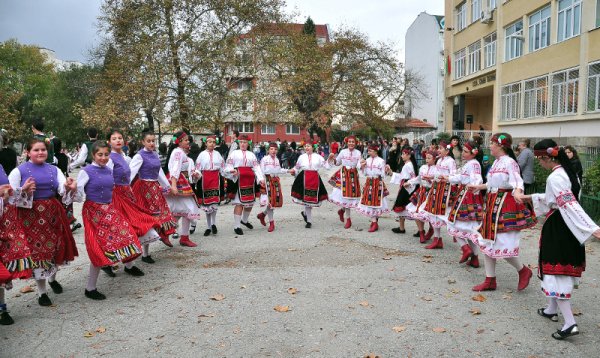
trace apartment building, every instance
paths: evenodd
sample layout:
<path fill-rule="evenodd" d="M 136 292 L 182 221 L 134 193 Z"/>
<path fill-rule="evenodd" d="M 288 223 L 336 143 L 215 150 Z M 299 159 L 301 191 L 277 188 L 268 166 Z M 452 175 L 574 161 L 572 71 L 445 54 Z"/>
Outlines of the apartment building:
<path fill-rule="evenodd" d="M 578 145 L 600 145 L 600 0 L 447 0 L 445 9 L 446 23 L 444 40 L 446 61 L 446 107 L 447 129 L 479 129 L 480 124 L 486 130 L 505 131 L 517 138 L 560 137 L 563 144 L 567 142 Z"/>

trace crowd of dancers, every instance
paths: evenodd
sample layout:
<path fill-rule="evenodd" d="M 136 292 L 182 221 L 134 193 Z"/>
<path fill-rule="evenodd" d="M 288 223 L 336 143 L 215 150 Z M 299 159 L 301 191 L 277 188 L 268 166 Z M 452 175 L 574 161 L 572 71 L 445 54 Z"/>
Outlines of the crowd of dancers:
<path fill-rule="evenodd" d="M 207 222 L 203 236 L 218 235 L 217 210 L 227 197 L 233 206 L 234 234 L 244 235 L 242 227 L 254 229 L 249 219 L 257 201 L 262 209 L 256 217 L 269 233 L 275 231 L 275 210 L 283 206 L 284 196 L 279 176 L 288 174 L 295 176 L 291 191 L 291 200 L 302 207 L 300 214 L 307 230 L 313 226 L 312 210 L 327 200 L 340 207 L 337 213 L 345 229 L 352 228 L 352 210 L 370 218 L 369 234 L 379 231 L 379 218 L 388 213 L 397 216 L 398 226 L 391 230 L 397 234 L 406 234 L 405 220 L 415 220 L 418 228 L 414 236 L 428 249 L 443 249 L 442 232 L 444 227 L 460 248 L 460 262 L 475 268 L 480 267 L 479 252 L 483 254 L 485 281 L 473 287 L 473 291 L 491 291 L 497 289 L 496 262 L 501 258 L 517 270 L 517 289 L 522 290 L 528 286 L 533 273 L 519 258 L 521 231 L 535 226 L 540 215 L 547 217 L 541 232 L 538 268 L 542 291 L 548 300 L 547 306 L 536 311 L 539 315 L 556 322 L 561 311 L 565 324 L 551 336 L 561 340 L 579 332 L 571 310 L 570 299 L 585 267 L 584 242 L 592 236 L 600 239 L 600 229 L 578 204 L 580 184 L 563 149 L 550 139 L 537 143 L 533 150 L 541 166 L 551 171 L 544 194 L 524 195 L 524 185 L 511 148 L 512 138 L 507 132 L 493 135 L 489 149 L 495 160 L 484 181 L 481 172 L 482 147 L 476 139 L 462 144 L 462 166 L 458 169 L 451 144 L 442 142 L 420 153 L 426 163 L 419 168 L 412 147 L 401 149 L 402 170 L 395 174 L 378 155 L 378 144 L 369 145 L 366 160 L 356 148 L 357 140 L 353 135 L 344 139 L 346 148 L 325 158 L 315 152 L 319 143 L 306 143 L 293 168 L 283 169 L 277 157 L 278 145 L 270 144 L 267 155 L 259 161 L 251 150 L 251 140 L 243 134 L 237 138 L 226 159 L 215 149 L 219 138 L 211 136 L 204 139 L 206 147 L 194 162 L 187 156 L 191 144 L 185 131 L 174 133 L 168 153 L 166 171 L 161 166 L 154 133 L 145 130 L 141 137 L 142 149 L 130 159 L 123 152 L 124 139 L 121 130 L 111 130 L 106 140 L 91 141 L 74 165 L 84 165 L 74 180 L 49 162 L 48 140 L 36 136 L 26 145 L 28 160 L 8 173 L 0 170 L 0 325 L 13 324 L 5 299 L 5 289 L 10 288 L 12 280 L 33 278 L 37 282 L 38 302 L 42 307 L 52 305 L 46 283 L 56 295 L 64 291 L 57 279 L 58 267 L 73 261 L 78 254 L 67 213 L 73 202 L 83 202 L 82 214 L 86 249 L 91 263 L 84 295 L 94 301 L 107 298 L 97 289 L 97 281 L 101 270 L 114 277 L 113 266 L 123 262 L 127 274 L 136 277 L 145 274 L 135 263 L 139 256 L 146 265 L 156 262 L 150 254 L 150 244 L 159 240 L 172 248 L 171 240 L 177 233 L 180 246 L 197 247 L 190 237 L 191 229 L 203 214 Z M 392 208 L 388 206 L 386 178 L 400 187 Z M 329 194 L 318 171 L 341 166 L 329 180 L 333 188 Z"/>

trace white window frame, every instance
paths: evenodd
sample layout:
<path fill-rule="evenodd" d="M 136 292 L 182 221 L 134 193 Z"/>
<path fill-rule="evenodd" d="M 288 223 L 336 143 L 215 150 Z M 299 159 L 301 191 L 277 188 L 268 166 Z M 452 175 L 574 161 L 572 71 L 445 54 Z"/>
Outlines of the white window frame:
<path fill-rule="evenodd" d="M 254 133 L 254 126 L 252 122 L 235 122 L 231 124 L 231 131 L 236 130 L 240 132 L 241 133 Z"/>
<path fill-rule="evenodd" d="M 274 124 L 270 124 L 266 123 L 268 124 L 262 124 L 261 127 L 261 134 L 270 135 L 275 135 L 276 133 L 276 125 Z"/>
<path fill-rule="evenodd" d="M 496 1 L 497 0 L 488 0 L 488 10 L 489 10 L 492 11 L 490 10 L 496 9 L 497 6 Z"/>
<path fill-rule="evenodd" d="M 537 11 L 529 16 L 529 52 L 533 52 L 544 48 L 550 46 L 551 18 L 551 10 L 550 6 L 547 6 Z"/>
<path fill-rule="evenodd" d="M 466 1 L 456 7 L 455 11 L 456 25 L 456 30 L 457 32 L 461 31 L 465 28 L 467 27 L 467 11 Z"/>
<path fill-rule="evenodd" d="M 522 91 L 521 93 L 522 85 L 520 81 L 515 83 L 509 84 L 502 87 L 501 94 L 501 107 L 500 120 L 505 121 L 513 120 L 521 118 L 521 99 Z"/>
<path fill-rule="evenodd" d="M 589 63 L 588 68 L 587 103 L 586 110 L 589 112 L 596 112 L 600 111 L 600 61 Z"/>
<path fill-rule="evenodd" d="M 296 124 L 289 123 L 287 124 L 286 125 L 286 134 L 295 135 L 293 134 L 299 135 L 301 131 L 300 126 Z"/>
<path fill-rule="evenodd" d="M 579 83 L 579 68 L 573 68 L 553 73 L 550 75 L 552 87 L 551 112 L 552 116 L 570 115 L 577 114 L 578 110 L 578 101 L 579 91 L 578 87 Z M 560 76 L 564 77 L 561 80 Z"/>
<path fill-rule="evenodd" d="M 468 75 L 478 72 L 481 68 L 481 41 L 479 40 L 468 46 Z"/>
<path fill-rule="evenodd" d="M 471 3 L 471 23 L 473 23 L 481 19 L 482 11 L 481 0 L 472 0 Z"/>
<path fill-rule="evenodd" d="M 466 48 L 464 48 L 454 53 L 454 79 L 459 79 L 465 76 L 466 74 Z"/>
<path fill-rule="evenodd" d="M 581 20 L 582 0 L 558 0 L 557 9 L 558 9 L 557 24 L 557 42 L 561 42 L 577 36 L 581 33 Z M 560 8 L 564 5 L 564 8 Z"/>
<path fill-rule="evenodd" d="M 548 82 L 548 76 L 546 75 L 524 81 L 523 90 L 524 103 L 523 104 L 523 118 L 528 118 L 543 117 L 547 116 L 548 110 L 548 101 L 549 97 Z"/>
<path fill-rule="evenodd" d="M 498 33 L 494 32 L 483 38 L 484 44 L 484 68 L 488 68 L 496 65 L 497 49 L 497 34 Z"/>
<path fill-rule="evenodd" d="M 523 22 L 524 21 L 520 20 L 516 22 L 505 28 L 505 61 L 509 61 L 521 57 L 523 54 L 523 45 L 524 41 L 523 34 Z"/>

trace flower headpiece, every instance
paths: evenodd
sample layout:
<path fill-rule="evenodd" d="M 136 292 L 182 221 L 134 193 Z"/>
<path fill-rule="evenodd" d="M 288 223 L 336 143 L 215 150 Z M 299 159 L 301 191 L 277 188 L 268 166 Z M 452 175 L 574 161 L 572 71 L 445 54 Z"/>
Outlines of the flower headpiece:
<path fill-rule="evenodd" d="M 379 150 L 379 146 L 376 144 L 372 144 L 368 146 L 368 149 L 371 150 L 377 151 Z"/>
<path fill-rule="evenodd" d="M 508 148 L 510 148 L 510 143 L 509 139 L 506 135 L 502 134 L 497 136 L 496 135 L 492 136 L 491 141 L 498 144 L 503 147 Z"/>
<path fill-rule="evenodd" d="M 471 146 L 467 141 L 464 145 L 464 147 L 468 149 L 472 154 L 477 155 L 479 151 L 479 148 L 475 146 Z"/>
<path fill-rule="evenodd" d="M 175 145 L 178 145 L 185 136 L 187 136 L 187 135 L 184 131 L 181 135 L 177 136 L 174 135 L 172 138 L 173 141 Z"/>
<path fill-rule="evenodd" d="M 557 157 L 559 152 L 559 148 L 560 147 L 557 146 L 553 147 L 549 147 L 545 149 L 535 150 L 534 151 L 534 155 L 537 157 L 541 157 L 545 156 L 552 157 Z"/>
<path fill-rule="evenodd" d="M 356 142 L 357 140 L 356 136 L 352 135 L 350 135 L 344 138 L 344 143 L 348 143 L 349 140 L 352 139 Z"/>

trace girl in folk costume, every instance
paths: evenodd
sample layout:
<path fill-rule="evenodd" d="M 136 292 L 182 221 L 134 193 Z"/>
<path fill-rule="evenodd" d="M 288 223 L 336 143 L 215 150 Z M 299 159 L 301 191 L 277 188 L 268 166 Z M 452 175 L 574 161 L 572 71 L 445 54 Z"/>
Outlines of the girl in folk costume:
<path fill-rule="evenodd" d="M 59 294 L 64 290 L 56 280 L 57 266 L 73 261 L 78 254 L 74 238 L 71 232 L 69 221 L 63 206 L 57 199 L 57 195 L 62 195 L 64 204 L 69 204 L 76 190 L 76 181 L 72 178 L 66 178 L 58 168 L 47 163 L 48 152 L 46 143 L 33 138 L 27 145 L 27 155 L 30 159 L 13 170 L 9 176 L 9 181 L 12 188 L 24 188 L 29 181 L 34 181 L 34 190 L 33 195 L 19 202 L 18 217 L 22 224 L 27 240 L 33 262 L 33 275 L 38 287 L 38 303 L 43 306 L 49 306 L 53 304 L 47 294 L 46 280 L 48 280 L 54 293 Z"/>
<path fill-rule="evenodd" d="M 342 165 L 342 168 L 335 173 L 330 179 L 329 183 L 334 186 L 334 188 L 328 200 L 334 204 L 341 207 L 338 211 L 340 221 L 344 223 L 344 217 L 346 217 L 344 228 L 349 229 L 352 225 L 350 214 L 350 209 L 357 207 L 360 202 L 361 198 L 358 168 L 362 153 L 356 149 L 356 136 L 347 136 L 344 140 L 348 147 L 340 151 L 337 157 L 332 152 L 328 158 L 328 162 L 337 166 Z"/>
<path fill-rule="evenodd" d="M 467 185 L 471 184 L 476 185 L 482 184 L 483 180 L 481 174 L 481 161 L 483 157 L 483 153 L 477 142 L 472 139 L 463 144 L 462 157 L 464 165 L 461 168 L 460 172 L 449 176 L 450 183 L 459 185 L 458 190 L 458 195 L 452 206 L 448 215 L 447 224 L 448 232 L 451 236 L 455 237 L 461 248 L 462 255 L 458 263 L 463 263 L 468 261 L 468 265 L 475 267 L 479 267 L 479 262 L 477 254 L 477 232 L 483 219 L 483 201 L 481 193 L 468 190 Z"/>
<path fill-rule="evenodd" d="M 584 244 L 591 235 L 600 240 L 600 229 L 584 211 L 578 201 L 580 187 L 577 176 L 563 148 L 559 148 L 554 140 L 546 139 L 534 145 L 534 153 L 542 167 L 552 171 L 546 182 L 546 190 L 544 194 L 523 195 L 515 193 L 515 200 L 520 201 L 532 201 L 537 215 L 545 215 L 546 219 L 541 232 L 539 251 L 538 274 L 542 281 L 541 287 L 548 300 L 548 307 L 538 309 L 538 314 L 557 323 L 558 319 L 557 313 L 560 309 L 565 321 L 563 327 L 552 334 L 553 338 L 560 340 L 580 333 L 574 318 L 570 301 L 573 291 L 585 269 L 585 248 Z"/>
<path fill-rule="evenodd" d="M 144 131 L 142 135 L 142 143 L 143 147 L 132 159 L 129 165 L 131 173 L 130 176 L 130 182 L 132 182 L 132 190 L 135 196 L 138 205 L 148 209 L 158 220 L 161 226 L 158 232 L 161 238 L 160 240 L 167 246 L 172 247 L 172 245 L 168 238 L 169 235 L 175 233 L 176 223 L 173 218 L 163 192 L 170 189 L 173 194 L 176 188 L 172 188 L 163 171 L 160 164 L 160 160 L 156 151 L 155 138 L 154 132 Z M 142 256 L 142 261 L 151 264 L 155 262 L 149 253 L 149 243 L 142 244 L 143 253 Z"/>
<path fill-rule="evenodd" d="M 79 173 L 77 180 L 78 199 L 86 198 L 82 210 L 86 248 L 91 262 L 87 284 L 85 291 L 85 296 L 94 300 L 105 300 L 105 295 L 97 291 L 97 281 L 101 267 L 110 267 L 116 263 L 123 262 L 130 273 L 135 272 L 135 276 L 142 276 L 143 272 L 133 265 L 133 261 L 143 252 L 135 231 L 128 221 L 115 207 L 112 203 L 114 180 L 112 170 L 106 165 L 110 159 L 109 146 L 105 141 L 97 141 L 92 145 L 91 152 L 93 160 L 92 164 L 84 167 Z"/>
<path fill-rule="evenodd" d="M 278 146 L 277 143 L 270 143 L 269 148 L 268 155 L 262 158 L 260 163 L 261 169 L 265 177 L 265 185 L 263 189 L 261 186 L 261 205 L 266 207 L 265 212 L 261 212 L 257 216 L 263 226 L 266 226 L 265 216 L 269 218 L 269 225 L 268 232 L 272 232 L 275 228 L 274 219 L 274 208 L 282 207 L 283 199 L 279 175 L 281 174 L 288 173 L 288 170 L 281 168 L 280 163 L 276 155 L 278 150 Z"/>
<path fill-rule="evenodd" d="M 18 218 L 18 210 L 16 204 L 20 201 L 26 201 L 27 196 L 32 194 L 35 187 L 33 179 L 27 179 L 22 187 L 12 188 L 3 167 L 0 164 L 0 325 L 9 325 L 15 323 L 9 313 L 5 300 L 5 289 L 10 289 L 12 286 L 12 280 L 19 279 L 26 279 L 31 277 L 32 273 L 33 262 L 30 256 L 31 253 L 27 241 L 21 222 Z"/>
<path fill-rule="evenodd" d="M 122 133 L 117 130 L 112 130 L 108 137 L 111 149 L 110 158 L 106 166 L 112 170 L 115 185 L 112 194 L 112 205 L 128 222 L 135 232 L 143 249 L 148 247 L 150 243 L 160 239 L 158 232 L 161 226 L 159 220 L 155 217 L 151 211 L 141 206 L 136 198 L 130 185 L 131 171 L 129 166 L 130 158 L 124 154 L 122 149 L 124 142 Z M 125 265 L 125 272 L 134 276 L 142 276 L 143 272 L 136 267 L 131 262 Z M 116 276 L 110 267 L 101 268 L 112 277 Z"/>
<path fill-rule="evenodd" d="M 523 290 L 528 286 L 532 273 L 530 269 L 522 264 L 519 259 L 519 241 L 520 231 L 535 226 L 537 222 L 532 211 L 524 204 L 516 202 L 514 195 L 522 194 L 524 188 L 519 166 L 512 150 L 512 137 L 506 133 L 494 134 L 491 140 L 490 152 L 496 159 L 488 172 L 487 183 L 478 185 L 470 184 L 467 187 L 474 191 L 487 190 L 487 194 L 484 209 L 483 222 L 475 240 L 484 255 L 486 278 L 484 282 L 473 287 L 473 291 L 496 290 L 496 262 L 497 258 L 503 258 L 518 271 L 519 280 L 518 285 L 518 290 Z"/>
<path fill-rule="evenodd" d="M 427 199 L 435 174 L 436 166 L 435 164 L 437 159 L 438 153 L 437 149 L 433 150 L 423 151 L 422 155 L 427 163 L 419 168 L 419 174 L 414 178 L 408 180 L 405 185 L 419 186 L 410 198 L 410 203 L 406 206 L 406 210 L 409 214 L 408 218 L 415 220 L 419 230 L 417 234 L 412 236 L 420 237 L 420 243 L 425 243 L 431 238 L 434 232 L 433 228 L 430 223 L 428 233 L 425 233 L 424 228 L 425 222 L 428 222 L 428 216 L 424 211 Z"/>
<path fill-rule="evenodd" d="M 184 131 L 180 131 L 175 133 L 172 144 L 170 145 L 169 152 L 167 156 L 168 170 L 167 176 L 171 185 L 171 193 L 166 196 L 166 199 L 172 214 L 176 221 L 181 217 L 181 224 L 179 228 L 180 245 L 190 247 L 196 247 L 197 245 L 189 239 L 191 220 L 195 220 L 200 218 L 200 210 L 198 206 L 197 200 L 189 182 L 190 175 L 194 170 L 194 166 L 188 158 L 186 154 L 190 147 L 188 135 Z M 193 176 L 199 175 L 194 172 Z"/>
<path fill-rule="evenodd" d="M 451 146 L 441 140 L 438 150 L 439 159 L 437 161 L 434 179 L 427 200 L 424 210 L 429 217 L 429 221 L 434 229 L 433 242 L 425 248 L 427 249 L 442 249 L 443 245 L 440 230 L 446 223 L 446 217 L 447 209 L 452 206 L 452 197 L 457 188 L 448 181 L 449 176 L 454 175 L 456 171 L 456 163 L 450 154 Z"/>
<path fill-rule="evenodd" d="M 260 186 L 256 184 L 264 185 L 264 180 L 260 165 L 253 152 L 248 151 L 249 139 L 247 135 L 241 135 L 239 138 L 239 145 L 240 149 L 233 151 L 229 156 L 226 163 L 226 172 L 231 178 L 228 182 L 227 187 L 228 195 L 235 206 L 234 213 L 234 232 L 239 235 L 243 235 L 243 231 L 240 227 L 240 223 L 248 228 L 253 230 L 253 225 L 247 222 L 256 198 L 260 195 Z"/>
<path fill-rule="evenodd" d="M 369 158 L 361 161 L 360 165 L 362 174 L 367 178 L 364 186 L 361 201 L 356 211 L 370 218 L 371 222 L 368 232 L 374 232 L 378 230 L 378 218 L 383 214 L 389 212 L 389 210 L 386 198 L 389 193 L 385 185 L 384 180 L 386 169 L 386 165 L 384 160 L 378 156 L 378 145 L 369 145 L 368 150 Z"/>
<path fill-rule="evenodd" d="M 206 149 L 199 154 L 195 164 L 195 170 L 199 179 L 195 187 L 196 196 L 201 209 L 205 212 L 206 216 L 207 228 L 204 233 L 204 237 L 212 234 L 217 234 L 218 230 L 216 224 L 216 219 L 218 207 L 221 201 L 224 200 L 225 192 L 224 180 L 225 168 L 224 160 L 220 153 L 215 149 L 218 139 L 215 135 L 205 138 Z"/>
<path fill-rule="evenodd" d="M 418 169 L 413 149 L 407 146 L 401 150 L 401 158 L 404 164 L 400 173 L 401 174 L 393 174 L 399 178 L 391 179 L 394 181 L 399 179 L 399 191 L 394 205 L 393 210 L 398 216 L 399 227 L 391 229 L 395 233 L 405 233 L 405 218 L 411 214 L 406 210 L 406 206 L 410 203 L 411 194 L 417 189 L 411 184 L 408 181 L 415 178 L 418 174 Z M 390 166 L 387 166 L 386 171 L 391 172 Z"/>
<path fill-rule="evenodd" d="M 318 143 L 313 144 L 307 143 L 304 146 L 305 153 L 299 156 L 295 166 L 290 172 L 292 175 L 296 175 L 291 191 L 292 201 L 297 204 L 305 206 L 301 214 L 306 223 L 305 228 L 312 228 L 312 207 L 320 207 L 322 202 L 328 199 L 328 193 L 318 172 L 321 168 L 327 165 L 323 157 L 313 152 L 318 147 Z"/>

